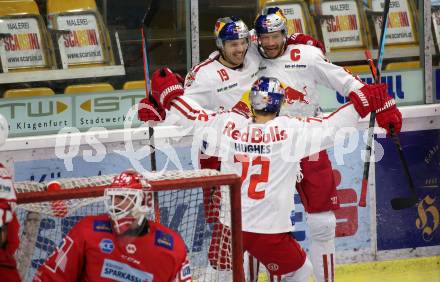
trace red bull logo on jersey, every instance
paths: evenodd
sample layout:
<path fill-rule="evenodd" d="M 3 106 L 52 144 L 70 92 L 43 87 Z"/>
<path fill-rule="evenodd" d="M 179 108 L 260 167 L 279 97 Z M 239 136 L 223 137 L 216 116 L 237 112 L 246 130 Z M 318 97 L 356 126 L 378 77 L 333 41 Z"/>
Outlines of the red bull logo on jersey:
<path fill-rule="evenodd" d="M 285 130 L 281 130 L 276 126 L 271 126 L 267 128 L 265 133 L 261 128 L 250 128 L 250 132 L 248 128 L 243 132 L 237 129 L 235 129 L 236 125 L 233 121 L 229 121 L 226 125 L 223 131 L 223 134 L 235 140 L 244 142 L 257 143 L 269 143 L 281 141 L 287 139 L 287 133 Z"/>

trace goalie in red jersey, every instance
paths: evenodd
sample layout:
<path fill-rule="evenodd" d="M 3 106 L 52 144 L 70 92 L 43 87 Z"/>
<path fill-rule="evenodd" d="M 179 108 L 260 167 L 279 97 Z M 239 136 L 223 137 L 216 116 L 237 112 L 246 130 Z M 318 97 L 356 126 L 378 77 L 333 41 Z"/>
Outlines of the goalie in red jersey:
<path fill-rule="evenodd" d="M 63 242 L 37 271 L 33 281 L 146 281 L 151 282 L 174 281 L 178 282 L 191 281 L 191 273 L 184 242 L 178 234 L 165 226 L 147 219 L 148 215 L 154 213 L 153 202 L 153 192 L 148 191 L 148 182 L 139 173 L 132 171 L 125 171 L 115 178 L 110 187 L 106 189 L 104 195 L 106 209 L 109 215 L 88 216 L 84 218 L 73 227 L 63 240 Z"/>

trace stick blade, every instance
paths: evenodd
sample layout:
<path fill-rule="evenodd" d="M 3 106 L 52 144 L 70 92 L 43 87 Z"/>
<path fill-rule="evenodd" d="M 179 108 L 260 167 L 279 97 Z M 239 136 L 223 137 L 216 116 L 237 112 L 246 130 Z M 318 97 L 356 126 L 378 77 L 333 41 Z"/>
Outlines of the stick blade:
<path fill-rule="evenodd" d="M 399 210 L 413 207 L 417 204 L 418 200 L 419 199 L 415 196 L 413 196 L 409 197 L 395 198 L 391 200 L 391 205 L 394 210 Z"/>

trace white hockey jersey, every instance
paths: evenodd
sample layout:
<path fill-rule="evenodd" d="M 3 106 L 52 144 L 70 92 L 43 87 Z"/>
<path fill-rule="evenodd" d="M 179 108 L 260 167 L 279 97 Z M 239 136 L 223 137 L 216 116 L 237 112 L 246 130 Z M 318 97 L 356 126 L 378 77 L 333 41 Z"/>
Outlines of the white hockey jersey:
<path fill-rule="evenodd" d="M 351 104 L 346 105 L 326 119 L 311 118 L 304 120 L 282 116 L 264 124 L 256 124 L 252 120 L 234 112 L 208 115 L 203 113 L 194 113 L 190 117 L 181 109 L 185 107 L 178 102 L 172 106 L 190 123 L 195 125 L 194 140 L 193 148 L 198 148 L 202 140 L 206 140 L 209 145 L 205 153 L 214 156 L 219 156 L 222 162 L 221 171 L 241 175 L 242 181 L 242 227 L 244 231 L 266 234 L 288 232 L 294 229 L 289 216 L 294 209 L 294 191 L 291 186 L 300 174 L 299 167 L 299 161 L 304 157 L 330 147 L 334 144 L 334 137 L 337 130 L 343 127 L 355 127 L 359 117 Z M 221 222 L 228 224 L 228 217 L 223 213 L 226 218 Z M 228 199 L 227 195 L 223 195 L 222 200 Z"/>
<path fill-rule="evenodd" d="M 342 95 L 346 96 L 352 91 L 361 88 L 364 84 L 342 68 L 329 62 L 322 53 L 320 49 L 309 45 L 288 45 L 283 55 L 275 59 L 261 59 L 260 76 L 265 76 L 274 77 L 278 79 L 288 86 L 305 94 L 305 99 L 308 104 L 300 102 L 287 101 L 287 105 L 282 110 L 282 114 L 285 113 L 295 116 L 320 116 L 320 106 L 319 108 L 320 99 L 317 87 L 318 84 L 337 91 Z"/>
<path fill-rule="evenodd" d="M 258 71 L 261 58 L 254 44 L 250 44 L 243 63 L 243 67 L 236 70 L 226 67 L 218 61 L 219 53 L 218 51 L 212 53 L 208 59 L 194 67 L 186 76 L 185 81 L 184 95 L 177 99 L 184 99 L 189 98 L 195 101 L 205 109 L 216 111 L 222 109 L 231 109 L 240 99 L 245 91 L 249 91 L 253 83 L 257 78 Z"/>

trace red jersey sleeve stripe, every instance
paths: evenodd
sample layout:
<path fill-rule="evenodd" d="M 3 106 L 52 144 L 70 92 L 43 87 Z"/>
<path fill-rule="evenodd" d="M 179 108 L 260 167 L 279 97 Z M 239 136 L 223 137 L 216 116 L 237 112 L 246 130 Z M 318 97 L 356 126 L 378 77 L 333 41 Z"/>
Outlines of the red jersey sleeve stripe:
<path fill-rule="evenodd" d="M 327 119 L 334 115 L 341 110 L 353 104 L 350 102 L 349 102 L 345 104 L 339 108 L 335 111 L 333 112 L 328 116 L 323 119 Z"/>
<path fill-rule="evenodd" d="M 310 117 L 306 118 L 306 121 L 309 122 L 314 121 L 318 122 L 322 122 L 322 121 L 330 118 L 341 110 L 351 105 L 352 103 L 350 102 L 348 103 L 347 103 L 342 106 L 335 111 L 330 114 L 326 117 L 322 118 Z"/>
<path fill-rule="evenodd" d="M 213 62 L 215 60 L 211 59 L 208 59 L 198 65 L 194 67 L 193 72 L 193 73 L 197 73 L 201 68 Z"/>
<path fill-rule="evenodd" d="M 188 119 L 191 120 L 196 120 L 196 117 L 194 115 L 190 115 L 187 111 L 183 110 L 180 106 L 173 101 L 172 103 L 171 101 L 171 105 L 177 110 L 184 116 Z"/>
<path fill-rule="evenodd" d="M 200 113 L 200 110 L 195 109 L 191 107 L 188 103 L 179 97 L 172 101 L 174 102 L 174 101 L 178 102 L 188 110 L 189 112 L 194 113 Z"/>

